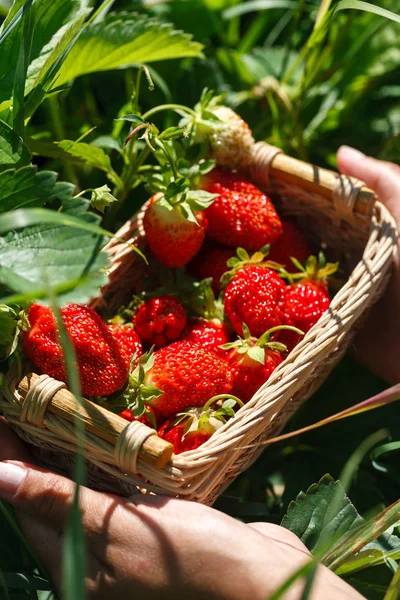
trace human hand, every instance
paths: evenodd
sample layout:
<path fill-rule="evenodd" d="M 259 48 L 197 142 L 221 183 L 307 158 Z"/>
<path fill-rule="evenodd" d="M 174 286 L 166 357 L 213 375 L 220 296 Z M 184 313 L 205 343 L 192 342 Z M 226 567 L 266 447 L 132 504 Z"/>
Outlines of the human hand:
<path fill-rule="evenodd" d="M 384 297 L 373 307 L 371 314 L 362 331 L 355 340 L 355 357 L 380 377 L 393 384 L 400 382 L 400 262 L 397 256 L 392 278 Z M 368 187 L 375 191 L 381 202 L 385 204 L 396 220 L 397 224 L 400 230 L 400 167 L 392 163 L 381 161 L 368 157 L 356 150 L 343 145 L 339 150 L 337 157 L 338 165 L 341 172 L 347 175 L 356 177 L 365 182 Z"/>
<path fill-rule="evenodd" d="M 217 600 L 265 599 L 292 573 L 310 558 L 310 554 L 300 540 L 286 529 L 266 523 L 244 524 L 211 508 L 187 501 L 156 496 L 133 496 L 130 500 L 81 488 L 80 500 L 87 548 L 87 564 L 86 585 L 89 597 L 98 600 L 116 600 L 134 595 L 137 600 L 153 599 L 174 600 L 181 598 Z M 72 503 L 74 484 L 68 479 L 29 464 L 30 458 L 25 448 L 4 422 L 0 421 L 0 496 L 14 506 L 23 532 L 42 562 L 47 568 L 58 592 L 62 589 L 61 564 L 63 534 L 67 515 Z M 362 600 L 361 595 L 322 565 L 317 571 L 311 599 L 338 600 Z M 298 581 L 285 596 L 285 600 L 296 600 L 301 597 L 302 584 Z"/>

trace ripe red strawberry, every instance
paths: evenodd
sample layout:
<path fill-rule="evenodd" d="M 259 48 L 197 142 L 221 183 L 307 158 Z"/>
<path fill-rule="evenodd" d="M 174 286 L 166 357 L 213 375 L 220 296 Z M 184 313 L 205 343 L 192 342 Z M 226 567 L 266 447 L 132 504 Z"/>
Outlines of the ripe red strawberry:
<path fill-rule="evenodd" d="M 203 242 L 207 226 L 207 218 L 203 210 L 210 202 L 206 202 L 201 208 L 199 203 L 195 203 L 197 210 L 192 210 L 187 202 L 175 203 L 169 202 L 164 194 L 159 193 L 152 197 L 144 215 L 143 224 L 149 246 L 158 260 L 169 267 L 183 267 L 198 252 Z M 210 201 L 215 197 L 207 195 Z"/>
<path fill-rule="evenodd" d="M 189 341 L 199 345 L 204 349 L 214 351 L 223 356 L 225 356 L 224 352 L 218 347 L 229 342 L 229 332 L 227 326 L 218 319 L 206 319 L 199 317 L 194 317 L 189 320 L 180 340 Z"/>
<path fill-rule="evenodd" d="M 282 343 L 271 341 L 271 336 L 276 332 L 275 328 L 273 328 L 263 334 L 258 340 L 251 336 L 250 332 L 247 326 L 243 323 L 244 339 L 240 338 L 234 342 L 223 345 L 223 349 L 229 351 L 228 356 L 228 360 L 234 379 L 232 393 L 244 402 L 248 402 L 262 385 L 267 381 L 274 370 L 283 360 L 282 353 L 286 352 L 286 347 Z M 302 333 L 298 330 L 295 330 L 297 336 Z"/>
<path fill-rule="evenodd" d="M 230 248 L 206 239 L 197 255 L 191 261 L 187 266 L 187 270 L 191 275 L 200 279 L 212 278 L 212 286 L 214 293 L 218 296 L 221 290 L 221 277 L 228 269 L 227 262 L 231 257 L 235 255 L 235 251 Z"/>
<path fill-rule="evenodd" d="M 252 250 L 256 250 L 275 241 L 282 232 L 282 225 L 279 217 L 270 199 L 251 183 L 237 174 L 220 168 L 216 168 L 202 177 L 200 181 L 201 187 L 209 192 L 219 195 L 212 205 L 206 209 L 208 224 L 207 235 L 218 242 L 235 248 L 242 247 Z"/>
<path fill-rule="evenodd" d="M 162 426 L 164 420 L 154 409 L 150 407 L 146 407 L 145 412 L 139 417 L 135 417 L 131 409 L 127 409 L 118 414 L 119 416 L 130 422 L 137 420 L 141 422 L 146 425 L 155 429 Z"/>
<path fill-rule="evenodd" d="M 142 353 L 142 345 L 139 337 L 133 328 L 128 325 L 108 325 L 109 329 L 112 333 L 114 337 L 118 342 L 126 365 L 128 369 L 136 366 Z M 132 366 L 132 360 L 134 357 L 134 363 Z"/>
<path fill-rule="evenodd" d="M 61 309 L 61 315 L 67 331 L 75 349 L 82 393 L 87 396 L 107 396 L 121 389 L 126 383 L 128 376 L 128 369 L 126 355 L 121 349 L 119 342 L 114 338 L 113 334 L 95 311 L 85 306 L 70 304 Z M 30 307 L 28 318 L 32 329 L 24 332 L 22 341 L 23 349 L 27 356 L 40 371 L 62 381 L 67 381 L 67 374 L 64 366 L 63 351 L 57 339 L 57 329 L 55 319 L 50 308 L 35 304 Z"/>
<path fill-rule="evenodd" d="M 327 284 L 328 279 L 338 268 L 338 264 L 326 263 L 322 253 L 318 259 L 314 256 L 310 256 L 306 263 L 306 265 L 299 274 L 289 276 L 292 280 L 298 277 L 300 281 L 294 282 L 286 288 L 286 305 L 285 312 L 288 322 L 297 327 L 306 333 L 319 319 L 325 311 L 329 308 L 330 300 Z M 289 350 L 293 348 L 299 340 L 290 332 L 282 332 L 281 338 L 284 343 L 288 345 Z"/>
<path fill-rule="evenodd" d="M 247 265 L 239 269 L 225 289 L 224 300 L 225 311 L 228 318 L 237 333 L 243 335 L 242 324 L 246 323 L 252 335 L 259 338 L 264 332 L 273 327 L 288 324 L 285 316 L 286 294 L 286 285 L 276 272 L 268 268 L 257 265 Z"/>
<path fill-rule="evenodd" d="M 292 221 L 282 220 L 282 225 L 283 229 L 282 233 L 276 241 L 272 245 L 269 252 L 268 259 L 284 266 L 288 272 L 296 272 L 296 267 L 291 260 L 291 256 L 301 263 L 305 262 L 312 253 L 311 247 L 301 231 Z"/>
<path fill-rule="evenodd" d="M 172 417 L 166 420 L 157 432 L 160 437 L 173 444 L 175 454 L 177 454 L 197 448 L 205 442 L 226 422 L 227 418 L 234 416 L 233 406 L 238 403 L 236 399 L 225 400 L 221 407 L 215 409 L 211 407 L 217 399 L 211 398 L 203 408 L 190 408 L 176 417 Z"/>
<path fill-rule="evenodd" d="M 181 303 L 174 296 L 160 296 L 145 300 L 136 313 L 134 320 L 135 327 L 141 339 L 148 344 L 158 347 L 164 346 L 179 338 L 185 327 L 187 320 L 185 311 Z"/>
<path fill-rule="evenodd" d="M 188 341 L 178 341 L 155 352 L 143 355 L 138 366 L 130 377 L 126 397 L 129 408 L 147 405 L 153 408 L 162 415 L 167 416 L 173 415 L 185 409 L 189 406 L 203 406 L 208 399 L 216 395 L 229 393 L 232 385 L 232 376 L 225 361 L 215 353 L 204 349 Z M 140 416 L 140 410 L 135 412 Z"/>

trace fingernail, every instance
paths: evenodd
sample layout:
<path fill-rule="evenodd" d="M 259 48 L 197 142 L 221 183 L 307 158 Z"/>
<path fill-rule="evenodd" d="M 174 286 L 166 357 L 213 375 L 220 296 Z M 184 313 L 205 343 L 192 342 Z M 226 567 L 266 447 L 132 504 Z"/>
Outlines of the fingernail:
<path fill-rule="evenodd" d="M 5 462 L 0 462 L 0 498 L 6 500 L 10 500 L 15 494 L 27 475 L 27 470 L 23 467 L 13 463 Z"/>
<path fill-rule="evenodd" d="M 366 155 L 360 151 L 354 148 L 344 145 L 339 148 L 340 153 L 344 153 L 350 158 L 354 160 L 355 159 L 361 159 L 366 157 Z"/>

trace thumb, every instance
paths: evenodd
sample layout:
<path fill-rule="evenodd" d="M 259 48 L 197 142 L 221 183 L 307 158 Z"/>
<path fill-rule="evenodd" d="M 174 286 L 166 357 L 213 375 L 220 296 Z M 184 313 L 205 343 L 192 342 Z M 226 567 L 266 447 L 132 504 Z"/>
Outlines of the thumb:
<path fill-rule="evenodd" d="M 1 461 L 0 466 L 0 498 L 12 504 L 17 511 L 29 516 L 58 531 L 63 531 L 67 517 L 72 505 L 76 487 L 75 483 L 64 477 L 44 470 L 38 467 L 19 461 Z M 101 526 L 102 518 L 112 503 L 116 503 L 114 497 L 99 493 L 81 486 L 79 497 L 83 523 L 92 527 L 96 525 Z"/>
<path fill-rule="evenodd" d="M 400 221 L 400 167 L 392 163 L 379 160 L 367 156 L 357 150 L 347 146 L 342 146 L 337 153 L 337 160 L 340 171 L 347 175 L 355 177 L 365 182 L 368 187 L 375 191 L 380 200 L 387 206 L 397 220 Z"/>

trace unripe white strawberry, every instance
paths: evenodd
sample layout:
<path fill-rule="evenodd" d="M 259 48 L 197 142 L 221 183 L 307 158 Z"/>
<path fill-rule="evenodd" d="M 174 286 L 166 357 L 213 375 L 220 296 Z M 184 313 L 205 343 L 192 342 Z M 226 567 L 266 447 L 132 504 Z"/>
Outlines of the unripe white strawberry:
<path fill-rule="evenodd" d="M 244 168 L 251 162 L 252 152 L 255 142 L 250 129 L 246 122 L 230 108 L 219 103 L 221 98 L 215 97 L 212 91 L 205 89 L 198 104 L 181 120 L 180 126 L 189 128 L 192 133 L 192 142 L 202 144 L 208 141 L 209 147 L 209 156 L 216 161 L 217 165 L 230 169 Z"/>
<path fill-rule="evenodd" d="M 231 169 L 245 167 L 250 163 L 252 150 L 255 142 L 250 129 L 246 122 L 236 113 L 228 107 L 222 105 L 211 108 L 211 112 L 217 116 L 221 123 L 215 123 L 215 126 L 209 136 L 209 140 L 212 152 L 212 156 L 216 161 L 218 165 Z"/>

